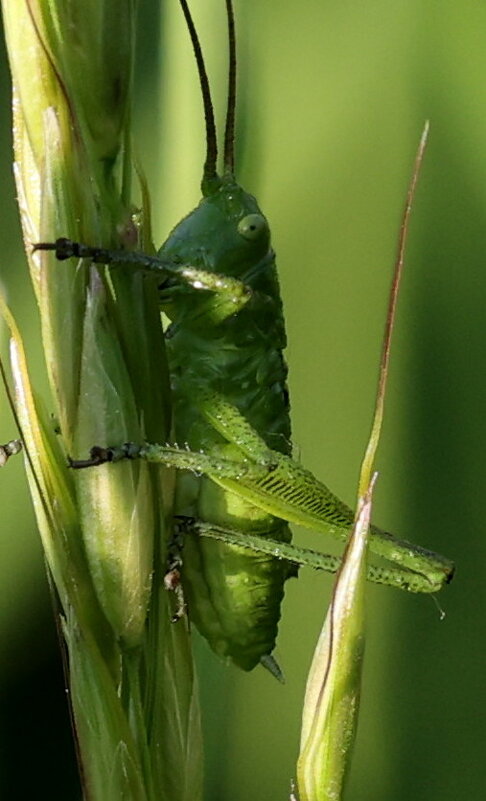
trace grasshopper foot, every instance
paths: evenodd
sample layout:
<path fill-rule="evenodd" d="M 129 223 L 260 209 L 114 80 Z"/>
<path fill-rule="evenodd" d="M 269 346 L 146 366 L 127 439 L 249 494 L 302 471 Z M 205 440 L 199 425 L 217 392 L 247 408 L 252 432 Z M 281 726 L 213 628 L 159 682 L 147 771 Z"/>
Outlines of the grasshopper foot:
<path fill-rule="evenodd" d="M 140 454 L 141 447 L 133 443 L 129 442 L 117 447 L 109 447 L 105 448 L 100 446 L 93 446 L 90 451 L 90 458 L 83 460 L 75 460 L 68 456 L 68 466 L 73 469 L 81 469 L 99 466 L 103 464 L 121 461 L 124 459 L 136 459 Z"/>
<path fill-rule="evenodd" d="M 102 248 L 85 245 L 84 244 L 62 237 L 52 242 L 42 242 L 34 244 L 32 252 L 42 251 L 54 251 L 57 259 L 61 261 L 74 257 L 79 258 L 88 258 L 95 263 L 108 264 L 112 262 L 114 257 L 114 252 Z"/>
<path fill-rule="evenodd" d="M 22 444 L 20 440 L 16 439 L 8 442 L 0 446 L 0 467 L 4 467 L 10 457 L 20 452 L 22 448 Z"/>
<path fill-rule="evenodd" d="M 41 250 L 48 251 L 55 251 L 56 258 L 59 260 L 64 260 L 74 256 L 79 256 L 79 250 L 83 248 L 80 244 L 66 238 L 59 238 L 53 242 L 42 242 L 33 244 L 32 252 L 36 252 Z"/>

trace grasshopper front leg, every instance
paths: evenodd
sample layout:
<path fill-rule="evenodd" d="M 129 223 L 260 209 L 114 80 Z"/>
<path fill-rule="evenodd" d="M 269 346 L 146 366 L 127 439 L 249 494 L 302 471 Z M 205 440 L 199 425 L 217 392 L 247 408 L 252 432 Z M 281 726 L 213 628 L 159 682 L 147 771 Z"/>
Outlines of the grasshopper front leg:
<path fill-rule="evenodd" d="M 189 287 L 196 290 L 211 293 L 207 309 L 201 310 L 201 316 L 208 322 L 215 325 L 241 310 L 248 302 L 252 295 L 251 289 L 242 281 L 236 278 L 219 274 L 186 264 L 177 263 L 173 259 L 149 255 L 139 251 L 113 250 L 94 246 L 90 246 L 65 238 L 59 238 L 53 242 L 42 242 L 34 244 L 33 251 L 53 251 L 57 259 L 63 261 L 70 258 L 89 258 L 93 263 L 103 265 L 116 265 L 159 277 L 162 290 L 168 287 L 170 292 L 175 286 Z"/>

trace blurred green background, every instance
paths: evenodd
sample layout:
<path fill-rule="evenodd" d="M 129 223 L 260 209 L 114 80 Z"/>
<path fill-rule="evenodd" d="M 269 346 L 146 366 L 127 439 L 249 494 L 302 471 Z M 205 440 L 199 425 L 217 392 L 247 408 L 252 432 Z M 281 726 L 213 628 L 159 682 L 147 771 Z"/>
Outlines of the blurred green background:
<path fill-rule="evenodd" d="M 439 597 L 445 620 L 430 599 L 369 586 L 368 631 L 361 719 L 347 798 L 362 801 L 452 801 L 483 798 L 486 776 L 485 614 L 486 610 L 484 498 L 486 483 L 486 5 L 470 0 L 370 0 L 366 3 L 330 0 L 235 0 L 239 51 L 238 178 L 258 199 L 271 224 L 287 319 L 294 444 L 297 456 L 349 503 L 353 503 L 360 460 L 370 427 L 384 317 L 400 217 L 414 153 L 425 118 L 431 119 L 430 141 L 414 211 L 396 334 L 374 513 L 377 524 L 454 558 L 458 567 L 456 581 Z M 74 800 L 78 794 L 60 664 L 40 548 L 19 459 L 0 475 L 0 704 L 0 797 L 30 798 L 32 780 L 39 796 Z M 207 730 L 207 801 L 265 801 L 287 798 L 298 747 L 300 713 L 307 670 L 329 597 L 331 580 L 303 569 L 298 581 L 288 583 L 277 653 L 288 680 L 282 687 L 261 669 L 247 675 L 221 665 L 200 641 L 196 641 Z M 204 147 L 201 105 L 193 57 L 176 0 L 144 0 L 141 10 L 135 117 L 136 145 L 151 184 L 156 242 L 197 202 Z M 0 73 L 2 222 L 0 234 L 1 278 L 27 337 L 32 358 L 40 361 L 37 320 L 21 248 L 11 171 L 9 80 L 3 55 Z M 193 2 L 221 121 L 224 108 L 227 49 L 223 0 Z M 2 392 L 0 441 L 15 435 Z M 317 537 L 296 531 L 299 542 L 319 548 Z"/>

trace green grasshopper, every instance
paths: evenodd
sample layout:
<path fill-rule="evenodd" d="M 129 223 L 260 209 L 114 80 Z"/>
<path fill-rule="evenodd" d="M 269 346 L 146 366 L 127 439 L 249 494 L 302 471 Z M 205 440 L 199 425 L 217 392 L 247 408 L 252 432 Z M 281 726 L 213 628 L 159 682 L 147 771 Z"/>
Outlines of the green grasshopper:
<path fill-rule="evenodd" d="M 216 653 L 248 671 L 261 662 L 278 675 L 278 668 L 272 658 L 285 582 L 301 563 L 336 572 L 340 559 L 291 546 L 290 522 L 346 541 L 355 514 L 291 456 L 287 369 L 283 356 L 286 340 L 282 304 L 268 223 L 254 198 L 239 186 L 234 175 L 234 132 L 236 85 L 236 51 L 232 2 L 226 0 L 230 51 L 229 85 L 222 176 L 217 171 L 217 138 L 208 78 L 197 33 L 185 0 L 180 0 L 195 54 L 204 105 L 207 150 L 203 176 L 201 202 L 173 230 L 155 257 L 129 251 L 111 251 L 62 239 L 34 246 L 38 249 L 54 250 L 58 259 L 89 258 L 95 263 L 125 266 L 157 276 L 162 310 L 171 318 L 166 334 L 173 393 L 176 440 L 185 446 L 149 444 L 92 449 L 90 459 L 71 462 L 79 469 L 125 458 L 140 458 L 178 469 L 175 513 L 185 532 L 182 584 L 190 618 Z M 436 592 L 452 578 L 453 564 L 447 559 L 372 526 L 369 546 L 372 553 L 388 563 L 369 564 L 368 579 L 415 592 Z"/>

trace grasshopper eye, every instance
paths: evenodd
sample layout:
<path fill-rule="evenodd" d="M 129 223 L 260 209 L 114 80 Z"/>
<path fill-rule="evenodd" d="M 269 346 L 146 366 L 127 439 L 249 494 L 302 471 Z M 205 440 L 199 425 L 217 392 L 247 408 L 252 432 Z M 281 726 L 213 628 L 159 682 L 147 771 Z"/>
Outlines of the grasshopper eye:
<path fill-rule="evenodd" d="M 247 240 L 256 240 L 264 231 L 268 230 L 268 225 L 264 216 L 259 214 L 249 214 L 241 219 L 238 224 L 238 233 Z"/>

